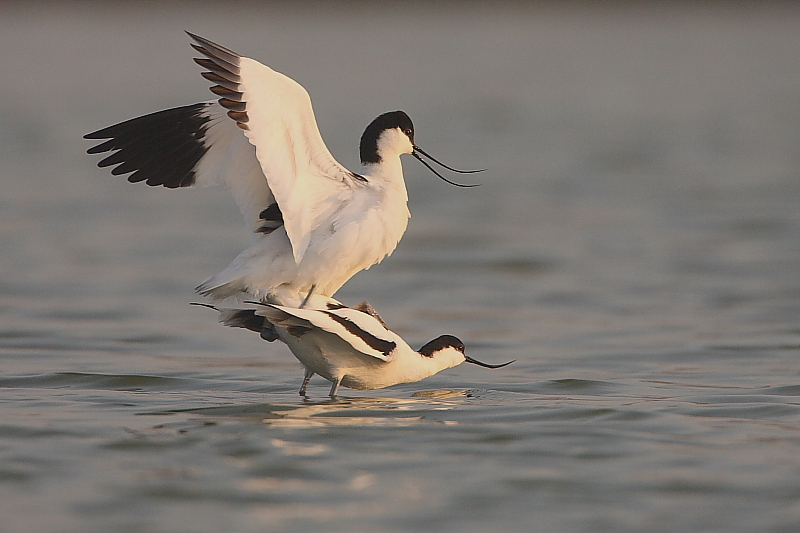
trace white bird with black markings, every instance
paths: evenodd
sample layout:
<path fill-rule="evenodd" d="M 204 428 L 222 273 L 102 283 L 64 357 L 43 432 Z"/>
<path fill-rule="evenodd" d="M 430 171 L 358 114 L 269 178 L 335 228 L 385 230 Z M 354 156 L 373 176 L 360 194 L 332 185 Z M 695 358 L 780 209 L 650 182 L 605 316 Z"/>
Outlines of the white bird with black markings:
<path fill-rule="evenodd" d="M 400 336 L 390 330 L 370 305 L 365 302 L 354 308 L 343 308 L 328 310 L 300 309 L 267 304 L 260 305 L 255 309 L 218 308 L 207 304 L 199 304 L 216 310 L 220 313 L 219 321 L 228 326 L 239 327 L 259 332 L 265 340 L 281 339 L 306 369 L 300 393 L 305 396 L 308 384 L 315 373 L 332 382 L 330 396 L 335 399 L 340 386 L 360 390 L 380 389 L 397 384 L 417 382 L 444 370 L 466 362 L 489 368 L 500 368 L 514 361 L 496 365 L 484 363 L 465 355 L 465 344 L 453 335 L 443 335 L 427 343 L 416 352 Z"/>
<path fill-rule="evenodd" d="M 194 48 L 205 57 L 194 60 L 207 70 L 201 75 L 214 84 L 210 89 L 220 99 L 161 111 L 119 123 L 86 135 L 86 139 L 105 140 L 87 151 L 92 154 L 114 152 L 97 164 L 101 167 L 113 166 L 112 175 L 130 174 L 127 181 L 174 188 L 223 184 L 230 189 L 244 216 L 254 241 L 225 269 L 201 283 L 196 291 L 217 300 L 245 293 L 261 301 L 297 307 L 313 292 L 308 307 L 321 308 L 336 301 L 330 298 L 352 275 L 381 261 L 394 250 L 405 231 L 410 215 L 400 156 L 410 153 L 443 180 L 458 186 L 434 170 L 422 156 L 450 170 L 462 172 L 442 164 L 414 144 L 414 127 L 407 114 L 399 110 L 380 115 L 368 125 L 360 140 L 361 172 L 350 171 L 335 160 L 322 140 L 308 94 L 300 84 L 262 64 L 191 33 Z"/>

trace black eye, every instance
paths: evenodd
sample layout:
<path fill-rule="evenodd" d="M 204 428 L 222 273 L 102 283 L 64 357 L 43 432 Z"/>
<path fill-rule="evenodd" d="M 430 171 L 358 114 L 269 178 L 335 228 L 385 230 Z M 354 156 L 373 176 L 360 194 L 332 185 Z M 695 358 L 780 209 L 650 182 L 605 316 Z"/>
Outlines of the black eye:
<path fill-rule="evenodd" d="M 408 136 L 411 137 L 413 135 L 413 131 L 410 129 L 406 129 L 402 131 Z"/>

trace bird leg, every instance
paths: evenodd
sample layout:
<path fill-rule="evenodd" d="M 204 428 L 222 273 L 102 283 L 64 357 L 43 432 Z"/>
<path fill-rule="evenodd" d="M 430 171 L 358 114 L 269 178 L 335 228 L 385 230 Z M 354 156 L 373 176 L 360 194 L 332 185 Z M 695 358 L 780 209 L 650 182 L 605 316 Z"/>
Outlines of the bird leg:
<path fill-rule="evenodd" d="M 340 383 L 342 378 L 338 377 L 334 379 L 330 392 L 330 396 L 332 400 L 336 399 Z"/>
<path fill-rule="evenodd" d="M 313 294 L 316 288 L 316 284 L 313 284 L 310 289 L 302 303 L 300 304 L 299 308 L 301 309 L 305 308 Z"/>
<path fill-rule="evenodd" d="M 304 379 L 300 388 L 299 393 L 302 396 L 306 396 L 306 390 L 309 382 L 314 373 L 311 369 L 306 368 L 305 370 Z"/>

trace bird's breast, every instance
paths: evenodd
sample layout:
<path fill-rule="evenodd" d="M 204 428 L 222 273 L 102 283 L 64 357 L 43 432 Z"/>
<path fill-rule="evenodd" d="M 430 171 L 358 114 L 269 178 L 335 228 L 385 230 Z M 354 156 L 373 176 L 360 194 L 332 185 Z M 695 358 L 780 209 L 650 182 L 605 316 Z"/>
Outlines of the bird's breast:
<path fill-rule="evenodd" d="M 364 196 L 356 199 L 331 216 L 327 222 L 322 224 L 309 243 L 309 247 L 299 267 L 302 277 L 316 280 L 316 290 L 326 294 L 332 294 L 346 282 L 352 275 L 377 263 L 393 252 L 406 229 L 409 217 L 407 203 L 401 195 L 384 194 L 377 197 Z"/>

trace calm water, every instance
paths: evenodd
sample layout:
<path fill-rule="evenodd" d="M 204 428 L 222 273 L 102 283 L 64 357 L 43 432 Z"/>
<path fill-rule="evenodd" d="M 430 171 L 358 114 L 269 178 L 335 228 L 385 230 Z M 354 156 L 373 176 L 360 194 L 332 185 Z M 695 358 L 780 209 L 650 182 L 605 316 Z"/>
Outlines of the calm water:
<path fill-rule="evenodd" d="M 6 6 L 0 18 L 3 74 L 0 92 L 0 532 L 297 532 L 506 531 L 581 532 L 795 532 L 800 526 L 800 10 L 700 8 L 463 7 L 459 4 L 281 9 L 270 5 L 183 4 L 75 5 L 46 9 Z M 302 370 L 286 348 L 217 324 L 214 312 L 189 306 L 196 283 L 225 266 L 247 241 L 237 210 L 225 190 L 168 191 L 131 185 L 96 168 L 81 134 L 130 117 L 211 97 L 191 58 L 186 28 L 287 72 L 310 90 L 327 145 L 344 164 L 355 165 L 360 130 L 380 112 L 402 108 L 415 119 L 419 145 L 456 166 L 489 168 L 479 189 L 457 190 L 435 179 L 412 160 L 405 162 L 413 216 L 407 235 L 389 261 L 355 277 L 338 295 L 351 304 L 367 298 L 414 347 L 444 332 L 465 338 L 470 355 L 489 362 L 518 361 L 499 371 L 460 366 L 420 383 L 371 392 L 345 391 L 342 401 L 326 401 L 327 382 L 312 380 L 310 402 L 298 398 Z"/>

